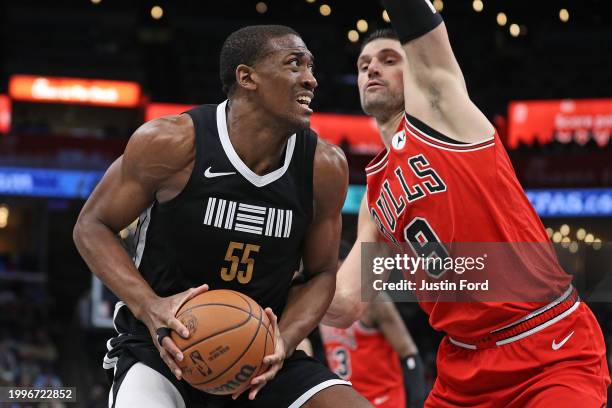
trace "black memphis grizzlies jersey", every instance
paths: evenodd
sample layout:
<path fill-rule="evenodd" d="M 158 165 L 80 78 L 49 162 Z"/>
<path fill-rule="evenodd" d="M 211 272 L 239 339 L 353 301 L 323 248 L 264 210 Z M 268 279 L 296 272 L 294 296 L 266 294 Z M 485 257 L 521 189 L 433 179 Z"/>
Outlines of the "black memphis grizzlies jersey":
<path fill-rule="evenodd" d="M 281 168 L 260 177 L 252 172 L 237 155 L 229 139 L 226 121 L 226 102 L 216 105 L 202 105 L 187 112 L 195 123 L 196 151 L 194 169 L 183 191 L 169 202 L 156 203 L 141 215 L 136 236 L 137 242 L 134 260 L 140 272 L 158 295 L 168 296 L 205 283 L 212 289 L 232 289 L 249 295 L 263 307 L 271 307 L 277 316 L 281 314 L 294 273 L 299 267 L 305 233 L 311 221 L 313 210 L 313 162 L 317 139 L 316 134 L 309 129 L 289 137 Z"/>

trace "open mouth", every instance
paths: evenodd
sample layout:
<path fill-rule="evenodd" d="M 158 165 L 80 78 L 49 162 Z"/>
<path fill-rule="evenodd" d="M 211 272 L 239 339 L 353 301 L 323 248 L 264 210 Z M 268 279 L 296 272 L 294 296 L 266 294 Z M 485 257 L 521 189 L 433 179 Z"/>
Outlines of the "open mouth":
<path fill-rule="evenodd" d="M 303 95 L 304 96 L 300 96 L 296 99 L 297 103 L 309 113 L 313 112 L 311 108 L 309 106 L 312 100 L 313 99 L 309 96 Z"/>

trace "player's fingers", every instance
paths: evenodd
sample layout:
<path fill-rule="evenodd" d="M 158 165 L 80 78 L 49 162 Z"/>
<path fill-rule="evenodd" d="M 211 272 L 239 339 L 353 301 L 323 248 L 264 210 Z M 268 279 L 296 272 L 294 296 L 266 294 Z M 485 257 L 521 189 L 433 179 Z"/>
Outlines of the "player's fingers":
<path fill-rule="evenodd" d="M 254 400 L 257 394 L 263 387 L 266 383 L 263 383 L 259 385 L 250 389 L 252 390 L 249 393 L 249 397 L 248 395 L 249 400 Z"/>
<path fill-rule="evenodd" d="M 170 369 L 173 374 L 175 375 L 178 380 L 181 380 L 182 372 L 174 360 L 168 353 L 165 349 L 160 350 L 160 355 L 162 359 Z"/>
<path fill-rule="evenodd" d="M 232 394 L 232 399 L 235 400 L 249 388 L 245 389 L 241 391 L 234 394 Z"/>
<path fill-rule="evenodd" d="M 197 287 L 193 288 L 191 288 L 187 293 L 187 295 L 184 301 L 191 299 L 196 296 L 207 291 L 208 291 L 209 287 L 207 284 L 204 284 Z"/>
<path fill-rule="evenodd" d="M 283 356 L 280 354 L 272 354 L 265 357 L 264 356 L 263 362 L 268 365 L 273 366 L 279 364 L 283 361 Z"/>
<path fill-rule="evenodd" d="M 183 355 L 181 351 L 172 340 L 170 337 L 165 337 L 162 341 L 162 346 L 164 350 L 165 351 L 171 356 L 178 361 L 182 361 L 183 357 Z"/>
<path fill-rule="evenodd" d="M 181 337 L 186 338 L 190 337 L 189 336 L 189 331 L 185 325 L 179 320 L 175 318 L 171 318 L 167 323 L 167 327 L 178 333 Z"/>
<path fill-rule="evenodd" d="M 275 331 L 276 334 L 277 332 L 277 317 L 274 313 L 270 307 L 266 307 L 268 308 L 265 308 L 265 311 L 268 316 L 269 320 L 270 320 Z"/>
<path fill-rule="evenodd" d="M 265 384 L 267 382 L 273 380 L 276 375 L 281 368 L 283 366 L 279 364 L 276 365 L 272 366 L 269 370 L 262 374 L 254 378 L 251 382 L 252 385 L 259 385 L 263 383 Z"/>

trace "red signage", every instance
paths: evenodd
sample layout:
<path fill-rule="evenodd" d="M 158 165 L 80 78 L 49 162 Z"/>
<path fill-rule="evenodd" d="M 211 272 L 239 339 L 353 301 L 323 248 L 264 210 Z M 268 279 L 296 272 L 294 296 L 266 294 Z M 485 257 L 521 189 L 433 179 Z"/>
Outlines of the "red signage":
<path fill-rule="evenodd" d="M 377 153 L 383 146 L 374 120 L 370 117 L 358 115 L 347 115 L 323 113 L 314 113 L 311 118 L 311 127 L 315 131 L 323 138 L 332 143 L 338 145 L 345 143 L 350 147 L 351 151 L 369 154 Z M 194 107 L 191 105 L 152 103 L 146 106 L 145 119 L 148 121 L 162 116 L 169 115 L 178 114 Z"/>
<path fill-rule="evenodd" d="M 508 146 L 515 149 L 519 144 L 526 144 L 530 145 L 536 141 L 542 144 L 550 143 L 554 141 L 564 143 L 574 142 L 583 145 L 593 139 L 600 148 L 608 144 L 612 133 L 612 99 L 586 99 L 582 100 L 555 100 L 519 101 L 511 102 L 509 106 L 508 125 Z"/>
<path fill-rule="evenodd" d="M 8 133 L 10 129 L 11 117 L 11 105 L 9 97 L 5 95 L 0 95 L 0 133 Z"/>
<path fill-rule="evenodd" d="M 140 102 L 141 90 L 139 84 L 132 82 L 85 79 L 48 77 L 21 75 L 15 75 L 10 78 L 9 85 L 9 94 L 12 99 L 24 101 L 47 102 L 97 105 L 119 107 L 137 107 Z"/>
<path fill-rule="evenodd" d="M 186 111 L 192 108 L 197 105 L 176 104 L 164 103 L 151 103 L 145 106 L 145 121 L 149 121 L 163 116 L 172 115 L 176 115 Z"/>

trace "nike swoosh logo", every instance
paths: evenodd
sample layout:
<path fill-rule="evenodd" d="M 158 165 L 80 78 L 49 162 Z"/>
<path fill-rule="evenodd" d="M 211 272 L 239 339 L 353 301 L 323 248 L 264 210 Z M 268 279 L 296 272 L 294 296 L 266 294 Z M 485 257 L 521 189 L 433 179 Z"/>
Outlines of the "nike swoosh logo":
<path fill-rule="evenodd" d="M 210 167 L 206 169 L 204 175 L 207 178 L 211 178 L 224 176 L 236 174 L 236 172 L 214 172 L 216 173 L 211 172 L 211 167 Z"/>
<path fill-rule="evenodd" d="M 556 344 L 556 340 L 553 340 L 552 344 L 552 348 L 553 350 L 557 350 L 561 348 L 572 336 L 574 333 L 574 331 L 572 331 L 569 335 L 564 338 L 561 342 L 557 343 Z"/>
<path fill-rule="evenodd" d="M 374 402 L 374 405 L 380 405 L 385 402 L 390 398 L 388 395 L 386 395 L 384 396 L 375 398 L 373 402 Z"/>

